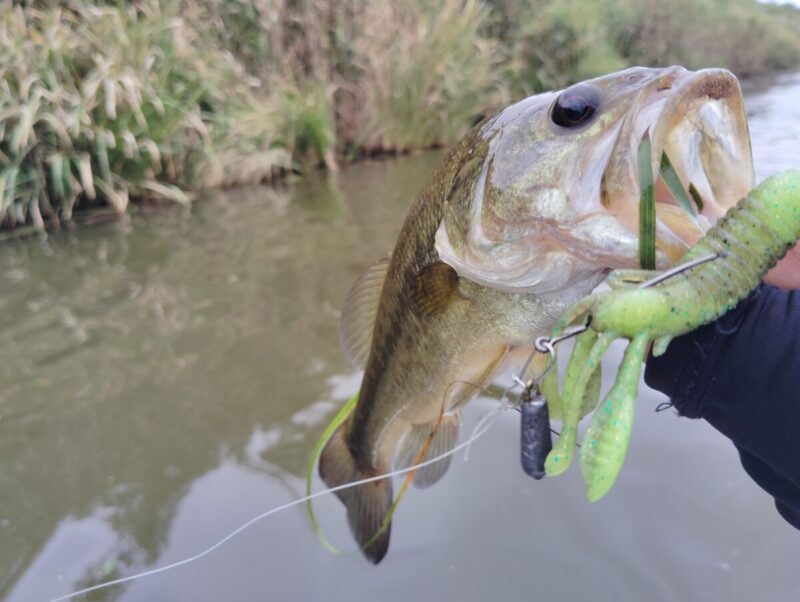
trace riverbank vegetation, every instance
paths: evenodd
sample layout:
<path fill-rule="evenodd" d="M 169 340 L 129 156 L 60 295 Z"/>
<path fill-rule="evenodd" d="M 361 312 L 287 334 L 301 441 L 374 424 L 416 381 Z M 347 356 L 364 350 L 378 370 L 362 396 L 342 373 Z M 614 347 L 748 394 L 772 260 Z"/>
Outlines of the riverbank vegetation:
<path fill-rule="evenodd" d="M 482 115 L 514 99 L 634 64 L 730 67 L 739 77 L 800 67 L 800 10 L 742 0 L 610 0 L 603 2 L 572 0 L 233 0 L 43 1 L 22 3 L 0 0 L 0 218 L 5 227 L 26 224 L 39 229 L 69 220 L 74 207 L 106 204 L 124 212 L 130 199 L 167 199 L 184 203 L 204 189 L 270 181 L 285 174 L 325 166 L 329 169 L 360 156 L 386 152 L 402 152 L 449 144 Z"/>

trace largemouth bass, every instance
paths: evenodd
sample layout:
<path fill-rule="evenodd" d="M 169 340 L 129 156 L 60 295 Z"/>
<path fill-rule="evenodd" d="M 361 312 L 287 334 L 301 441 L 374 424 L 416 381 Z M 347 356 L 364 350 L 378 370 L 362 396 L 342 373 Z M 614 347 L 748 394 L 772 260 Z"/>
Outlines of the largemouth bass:
<path fill-rule="evenodd" d="M 662 156 L 667 154 L 685 189 L 699 206 L 695 216 L 678 207 L 663 180 L 657 182 L 656 262 L 659 268 L 667 267 L 697 241 L 706 229 L 753 186 L 753 167 L 741 89 L 734 75 L 724 70 L 687 71 L 679 66 L 661 69 L 634 68 L 519 101 L 474 127 L 449 153 L 413 203 L 391 256 L 370 268 L 349 293 L 343 308 L 341 338 L 347 356 L 365 371 L 355 411 L 323 449 L 318 469 L 328 487 L 382 474 L 413 463 L 427 444 L 426 459 L 452 449 L 458 435 L 460 410 L 497 372 L 526 355 L 535 337 L 547 334 L 562 311 L 594 288 L 611 269 L 638 267 L 638 208 L 640 196 L 636 165 L 638 144 L 647 132 L 653 148 L 653 173 L 658 173 Z M 366 558 L 377 564 L 388 551 L 390 528 L 379 529 L 393 501 L 390 478 L 336 492 L 345 505 L 352 532 Z M 416 472 L 415 485 L 425 487 L 437 482 L 449 467 L 447 458 Z"/>

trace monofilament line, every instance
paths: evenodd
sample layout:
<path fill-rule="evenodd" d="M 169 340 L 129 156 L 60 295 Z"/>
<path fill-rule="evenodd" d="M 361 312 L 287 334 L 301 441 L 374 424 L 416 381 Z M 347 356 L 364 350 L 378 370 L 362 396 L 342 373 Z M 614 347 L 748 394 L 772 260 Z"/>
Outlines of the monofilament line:
<path fill-rule="evenodd" d="M 489 430 L 505 407 L 501 405 L 497 409 L 483 417 L 476 427 L 469 439 L 459 444 L 452 449 L 438 456 L 415 465 L 388 473 L 344 484 L 314 493 L 287 503 L 267 511 L 249 520 L 202 552 L 167 565 L 89 587 L 51 599 L 49 602 L 57 602 L 102 589 L 130 582 L 142 578 L 151 576 L 189 564 L 207 556 L 238 535 L 256 523 L 272 515 L 308 501 L 334 492 L 404 474 L 432 464 L 459 451 L 468 447 Z M 487 420 L 490 415 L 491 419 Z"/>

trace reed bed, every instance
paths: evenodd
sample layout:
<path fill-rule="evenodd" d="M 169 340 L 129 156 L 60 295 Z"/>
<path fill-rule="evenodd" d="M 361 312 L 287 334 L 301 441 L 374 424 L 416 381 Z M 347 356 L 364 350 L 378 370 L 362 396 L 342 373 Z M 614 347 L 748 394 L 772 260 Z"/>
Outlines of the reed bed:
<path fill-rule="evenodd" d="M 682 63 L 689 67 L 721 64 L 743 75 L 800 66 L 800 11 L 741 0 L 675 0 L 667 5 L 656 0 L 591 2 L 578 0 L 185 0 L 117 2 L 77 0 L 20 3 L 0 0 L 0 222 L 5 229 L 25 224 L 39 230 L 70 219 L 75 208 L 103 204 L 123 213 L 132 199 L 165 199 L 183 204 L 204 189 L 270 181 L 286 173 L 324 166 L 335 170 L 338 162 L 365 154 L 406 151 L 450 144 L 486 112 L 520 96 L 635 64 Z"/>
<path fill-rule="evenodd" d="M 277 109 L 269 97 L 255 97 L 238 63 L 227 53 L 202 46 L 200 38 L 177 15 L 177 4 L 163 9 L 157 2 L 144 2 L 128 7 L 94 6 L 77 3 L 54 7 L 0 6 L 0 213 L 6 226 L 28 223 L 39 229 L 68 220 L 78 199 L 85 204 L 104 203 L 123 213 L 131 198 L 162 198 L 188 204 L 191 190 L 267 179 L 290 164 L 290 149 L 275 143 L 279 130 L 271 131 Z"/>

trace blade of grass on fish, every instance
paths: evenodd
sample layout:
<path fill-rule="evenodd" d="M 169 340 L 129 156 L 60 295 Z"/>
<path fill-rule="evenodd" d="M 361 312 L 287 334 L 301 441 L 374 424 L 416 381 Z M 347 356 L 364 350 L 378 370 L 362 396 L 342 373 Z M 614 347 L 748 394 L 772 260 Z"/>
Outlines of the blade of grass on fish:
<path fill-rule="evenodd" d="M 312 484 L 313 474 L 320 456 L 324 447 L 339 427 L 348 418 L 355 407 L 358 399 L 358 394 L 354 394 L 334 417 L 325 429 L 316 443 L 309 460 L 306 471 L 306 495 L 310 497 Z M 313 502 L 310 498 L 306 503 L 306 510 L 312 529 L 322 544 L 330 551 L 335 554 L 339 554 L 340 550 L 333 545 L 325 535 L 316 518 L 313 508 Z"/>
<path fill-rule="evenodd" d="M 698 210 L 702 212 L 704 204 L 702 198 L 693 183 L 689 183 L 689 192 L 696 204 L 698 208 Z"/>
<path fill-rule="evenodd" d="M 697 213 L 678 176 L 665 151 L 661 158 L 660 174 L 678 204 L 690 217 L 697 226 L 701 227 Z M 690 190 L 694 187 L 690 184 Z"/>
<path fill-rule="evenodd" d="M 651 161 L 651 144 L 648 130 L 644 134 L 637 151 L 637 163 L 640 187 L 639 232 L 639 250 L 640 268 L 648 270 L 655 270 L 655 205 L 654 182 Z"/>

